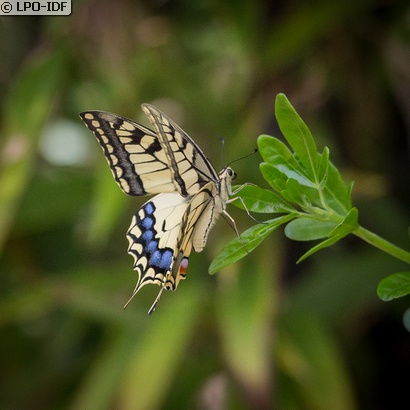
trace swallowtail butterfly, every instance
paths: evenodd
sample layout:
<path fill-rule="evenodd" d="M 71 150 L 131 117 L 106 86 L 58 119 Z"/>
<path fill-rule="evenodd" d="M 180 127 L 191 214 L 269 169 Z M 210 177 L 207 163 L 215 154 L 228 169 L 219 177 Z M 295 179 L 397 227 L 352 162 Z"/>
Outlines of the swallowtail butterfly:
<path fill-rule="evenodd" d="M 230 167 L 226 167 L 218 174 L 197 144 L 174 122 L 154 106 L 144 103 L 141 108 L 147 116 L 154 130 L 149 129 L 131 120 L 112 113 L 100 111 L 87 111 L 80 114 L 85 125 L 93 132 L 102 148 L 116 182 L 126 194 L 137 196 L 157 194 L 143 205 L 133 217 L 127 236 L 129 242 L 128 253 L 134 257 L 134 268 L 138 273 L 138 281 L 134 291 L 126 306 L 140 289 L 145 285 L 151 283 L 158 284 L 162 288 L 148 313 L 153 312 L 163 290 L 176 290 L 180 280 L 185 278 L 192 248 L 197 252 L 201 252 L 206 243 L 210 230 L 220 214 L 226 215 L 234 225 L 232 218 L 226 213 L 226 205 L 237 198 L 228 199 L 232 193 L 231 181 L 235 179 L 235 173 Z"/>

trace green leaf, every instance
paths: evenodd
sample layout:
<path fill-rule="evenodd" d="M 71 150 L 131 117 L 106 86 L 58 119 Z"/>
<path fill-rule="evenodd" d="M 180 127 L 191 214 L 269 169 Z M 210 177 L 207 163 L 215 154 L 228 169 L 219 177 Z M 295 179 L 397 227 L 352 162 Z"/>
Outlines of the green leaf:
<path fill-rule="evenodd" d="M 287 178 L 285 174 L 284 174 L 272 165 L 265 162 L 260 164 L 260 170 L 264 178 L 273 189 L 280 192 L 286 188 L 286 184 Z"/>
<path fill-rule="evenodd" d="M 351 203 L 351 193 L 352 185 L 348 186 L 344 183 L 340 174 L 337 168 L 329 161 L 326 183 L 323 193 L 326 202 L 330 208 L 340 215 L 345 215 L 352 206 Z"/>
<path fill-rule="evenodd" d="M 329 157 L 330 153 L 328 147 L 324 147 L 322 155 L 320 156 L 319 171 L 318 175 L 319 179 L 319 184 L 320 182 L 319 189 L 323 190 L 326 185 L 327 180 L 328 176 L 329 166 Z"/>
<path fill-rule="evenodd" d="M 314 188 L 314 184 L 303 174 L 297 170 L 291 168 L 286 164 L 273 166 L 272 164 L 268 163 L 261 163 L 260 168 L 261 172 L 265 179 L 272 187 L 274 189 L 279 192 L 286 188 L 287 183 L 289 179 L 293 179 L 297 181 L 302 185 L 310 188 Z"/>
<path fill-rule="evenodd" d="M 311 187 L 302 184 L 300 181 L 290 177 L 287 181 L 285 190 L 281 191 L 282 196 L 289 201 L 298 204 L 303 208 L 306 209 L 312 206 L 313 203 L 320 207 L 322 206 L 317 190 Z"/>
<path fill-rule="evenodd" d="M 337 242 L 345 236 L 346 235 L 335 235 L 321 242 L 315 246 L 313 247 L 302 256 L 297 262 L 298 263 L 302 262 L 304 260 L 316 252 L 320 250 L 330 246 Z"/>
<path fill-rule="evenodd" d="M 406 272 L 401 272 L 390 275 L 379 282 L 377 289 L 377 293 L 380 299 L 384 301 L 389 301 L 393 299 L 402 297 L 410 294 L 410 271 Z"/>
<path fill-rule="evenodd" d="M 240 236 L 240 240 L 236 238 L 227 244 L 212 262 L 208 270 L 211 275 L 232 264 L 244 257 L 254 249 L 270 234 L 281 225 L 293 219 L 296 216 L 293 214 L 289 214 L 287 215 L 272 219 L 266 222 L 267 223 L 258 224 L 244 231 Z"/>
<path fill-rule="evenodd" d="M 258 150 L 264 161 L 275 165 L 279 163 L 283 164 L 293 162 L 297 164 L 294 158 L 292 153 L 289 149 L 283 142 L 276 138 L 271 136 L 265 135 L 260 135 L 257 140 Z"/>
<path fill-rule="evenodd" d="M 315 240 L 328 237 L 330 232 L 335 229 L 336 223 L 331 221 L 320 221 L 310 218 L 301 217 L 293 220 L 287 224 L 284 231 L 286 236 L 290 239 L 300 241 L 304 241 Z"/>
<path fill-rule="evenodd" d="M 323 207 L 323 201 L 319 200 L 319 196 L 316 190 L 321 190 L 324 201 L 333 211 L 342 216 L 346 215 L 351 206 L 351 188 L 344 183 L 338 170 L 329 160 L 329 149 L 325 147 L 322 154 L 316 154 L 318 159 L 318 165 L 317 174 L 311 176 L 301 163 L 297 161 L 289 149 L 278 139 L 265 135 L 261 135 L 258 139 L 258 146 L 262 156 L 266 162 L 260 165 L 260 170 L 264 177 L 273 189 L 282 193 L 286 188 L 287 179 L 291 178 L 296 180 L 300 183 L 301 188 L 306 187 L 312 189 L 304 189 L 304 193 L 312 204 Z M 291 193 L 283 193 L 286 200 L 291 200 L 297 197 Z"/>
<path fill-rule="evenodd" d="M 341 223 L 336 226 L 334 230 L 330 232 L 329 237 L 331 237 L 335 235 L 341 235 L 345 236 L 347 235 L 353 231 L 358 228 L 359 224 L 358 223 L 358 212 L 357 208 L 352 208 Z"/>
<path fill-rule="evenodd" d="M 298 261 L 298 263 L 310 256 L 317 251 L 330 246 L 337 242 L 344 237 L 356 229 L 357 229 L 358 225 L 357 218 L 358 220 L 358 212 L 356 208 L 352 208 L 351 210 L 342 222 L 340 223 L 332 230 L 328 233 L 329 238 L 325 240 L 313 247 L 301 257 Z M 325 226 L 322 231 L 325 232 Z M 321 229 L 315 228 L 318 229 L 319 234 Z M 305 234 L 308 236 L 308 233 Z"/>
<path fill-rule="evenodd" d="M 284 94 L 278 94 L 276 98 L 275 109 L 276 117 L 280 128 L 283 134 L 301 162 L 304 166 L 312 179 L 317 180 L 319 158 L 316 146 L 310 131 L 299 115 L 292 106 L 287 98 Z"/>
<path fill-rule="evenodd" d="M 304 175 L 305 174 L 296 169 L 288 167 L 287 164 L 286 165 L 282 165 L 277 167 L 282 173 L 286 175 L 288 179 L 293 179 L 297 181 L 303 186 L 311 188 L 314 188 L 315 184 Z"/>
<path fill-rule="evenodd" d="M 290 178 L 289 180 L 288 178 L 286 185 L 286 189 L 281 192 L 284 198 L 291 202 L 302 205 L 304 202 L 300 193 L 301 189 L 300 185 L 298 181 L 292 178 Z"/>
<path fill-rule="evenodd" d="M 295 210 L 282 199 L 272 192 L 272 191 L 255 186 L 248 185 L 238 192 L 238 196 L 241 197 L 249 212 L 264 213 L 287 213 L 292 212 Z M 239 208 L 244 209 L 242 202 L 238 200 L 231 202 Z M 236 186 L 232 188 L 235 190 Z"/>
<path fill-rule="evenodd" d="M 314 183 L 306 173 L 305 169 L 301 165 L 295 158 L 293 154 L 289 150 L 281 141 L 276 138 L 265 135 L 261 135 L 258 139 L 258 149 L 262 151 L 261 155 L 266 162 L 274 167 L 289 178 L 293 178 L 297 180 L 302 184 L 308 186 L 314 186 Z"/>

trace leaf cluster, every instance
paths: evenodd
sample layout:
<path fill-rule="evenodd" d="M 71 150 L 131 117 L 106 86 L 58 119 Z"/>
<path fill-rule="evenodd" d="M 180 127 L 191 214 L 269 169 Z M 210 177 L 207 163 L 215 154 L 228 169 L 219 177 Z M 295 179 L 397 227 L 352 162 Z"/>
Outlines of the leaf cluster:
<path fill-rule="evenodd" d="M 409 254 L 366 230 L 359 225 L 357 208 L 352 205 L 351 196 L 353 183 L 345 184 L 338 169 L 330 160 L 329 148 L 325 147 L 320 154 L 310 131 L 284 94 L 277 94 L 275 112 L 279 127 L 288 145 L 277 138 L 266 135 L 258 136 L 258 149 L 263 159 L 260 170 L 264 178 L 270 186 L 271 190 L 252 185 L 238 187 L 242 201 L 233 201 L 239 207 L 246 207 L 249 212 L 276 214 L 280 215 L 250 228 L 228 244 L 215 259 L 208 270 L 212 274 L 242 258 L 262 243 L 265 238 L 279 227 L 285 225 L 284 233 L 290 239 L 300 241 L 319 241 L 300 257 L 298 263 L 316 252 L 332 245 L 351 233 L 405 261 L 410 261 Z M 384 279 L 380 284 L 378 290 L 379 297 L 385 301 L 410 293 L 410 272 L 402 272 Z"/>

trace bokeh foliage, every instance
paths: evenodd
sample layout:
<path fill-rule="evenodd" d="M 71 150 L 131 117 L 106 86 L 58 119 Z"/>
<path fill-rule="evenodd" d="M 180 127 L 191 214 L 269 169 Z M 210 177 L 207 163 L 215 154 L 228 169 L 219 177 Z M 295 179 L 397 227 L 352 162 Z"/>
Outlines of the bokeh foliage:
<path fill-rule="evenodd" d="M 207 153 L 217 169 L 221 168 L 219 136 L 226 138 L 224 163 L 253 151 L 259 133 L 281 136 L 273 115 L 275 94 L 283 91 L 312 130 L 319 148 L 330 146 L 332 159 L 349 181 L 355 180 L 354 200 L 365 226 L 406 248 L 409 217 L 410 52 L 407 2 L 348 1 L 284 2 L 258 1 L 111 1 L 75 0 L 71 17 L 0 17 L 0 308 L 1 408 L 139 409 L 182 408 L 385 409 L 403 403 L 406 383 L 401 374 L 410 369 L 409 336 L 401 321 L 407 299 L 384 303 L 377 298 L 375 287 L 386 272 L 401 271 L 404 265 L 351 237 L 296 266 L 296 260 L 308 249 L 285 239 L 279 231 L 248 257 L 211 277 L 206 273 L 211 260 L 234 235 L 222 219 L 213 230 L 204 253 L 191 255 L 187 278 L 174 294 L 165 293 L 153 317 L 146 314 L 159 288 L 145 288 L 125 311 L 121 310 L 136 282 L 124 235 L 132 215 L 144 200 L 125 197 L 118 189 L 92 135 L 81 125 L 77 113 L 94 108 L 111 111 L 147 124 L 138 105 L 150 101 L 181 125 Z M 264 183 L 259 173 L 260 158 L 256 155 L 234 164 L 240 182 Z M 255 224 L 244 211 L 229 209 L 241 231 Z"/>

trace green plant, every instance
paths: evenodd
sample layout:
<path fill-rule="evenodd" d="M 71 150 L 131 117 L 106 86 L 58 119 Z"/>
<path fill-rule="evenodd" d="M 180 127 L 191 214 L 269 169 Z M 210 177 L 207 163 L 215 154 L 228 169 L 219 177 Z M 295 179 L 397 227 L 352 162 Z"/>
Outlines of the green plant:
<path fill-rule="evenodd" d="M 212 274 L 240 259 L 259 245 L 266 237 L 280 226 L 286 224 L 284 232 L 289 239 L 300 241 L 320 240 L 320 242 L 308 250 L 298 261 L 299 263 L 319 250 L 334 244 L 349 234 L 353 234 L 372 245 L 402 261 L 410 264 L 410 253 L 396 246 L 360 225 L 358 221 L 359 211 L 352 205 L 351 198 L 353 183 L 346 185 L 343 181 L 339 171 L 329 160 L 329 150 L 326 146 L 321 153 L 317 152 L 316 144 L 308 128 L 283 93 L 276 97 L 275 112 L 279 126 L 293 153 L 279 139 L 262 134 L 258 139 L 258 149 L 264 161 L 260 165 L 261 173 L 273 190 L 269 190 L 254 186 L 246 186 L 239 192 L 248 210 L 252 212 L 281 214 L 277 217 L 256 225 L 247 230 L 227 245 L 215 259 L 208 270 Z M 410 293 L 410 271 L 391 274 L 379 283 L 377 291 L 380 298 L 385 301 L 404 296 Z M 240 201 L 235 201 L 238 207 L 243 207 Z"/>

